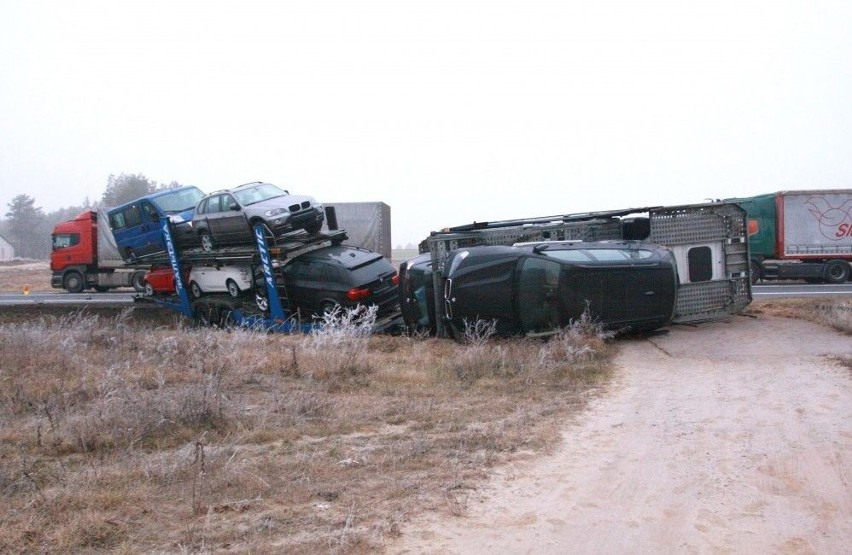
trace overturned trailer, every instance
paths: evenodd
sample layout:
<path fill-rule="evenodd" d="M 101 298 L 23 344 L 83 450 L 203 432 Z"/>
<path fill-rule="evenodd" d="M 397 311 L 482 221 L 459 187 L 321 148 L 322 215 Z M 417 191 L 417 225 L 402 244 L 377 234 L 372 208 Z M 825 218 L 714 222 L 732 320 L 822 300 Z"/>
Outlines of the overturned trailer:
<path fill-rule="evenodd" d="M 420 245 L 420 251 L 431 255 L 432 293 L 436 316 L 449 301 L 445 296 L 444 277 L 445 263 L 451 251 L 467 247 L 493 245 L 511 245 L 524 242 L 563 241 L 641 240 L 667 246 L 675 255 L 679 279 L 675 311 L 672 321 L 676 323 L 694 323 L 721 319 L 744 309 L 751 301 L 746 213 L 734 203 L 710 203 L 678 206 L 640 208 L 489 222 L 476 222 L 431 233 Z M 444 318 L 436 317 L 438 335 L 447 335 Z"/>

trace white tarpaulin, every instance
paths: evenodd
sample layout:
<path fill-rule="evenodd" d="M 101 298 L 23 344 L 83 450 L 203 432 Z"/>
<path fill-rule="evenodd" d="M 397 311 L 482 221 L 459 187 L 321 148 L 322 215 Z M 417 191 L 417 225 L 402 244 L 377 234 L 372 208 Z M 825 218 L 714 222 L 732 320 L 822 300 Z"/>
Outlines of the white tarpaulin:
<path fill-rule="evenodd" d="M 345 202 L 341 203 L 323 203 L 328 208 L 333 206 L 338 229 L 346 230 L 348 239 L 344 243 L 350 245 L 362 247 L 380 253 L 387 258 L 391 259 L 391 227 L 390 206 L 382 202 Z M 326 227 L 330 223 L 327 216 Z"/>

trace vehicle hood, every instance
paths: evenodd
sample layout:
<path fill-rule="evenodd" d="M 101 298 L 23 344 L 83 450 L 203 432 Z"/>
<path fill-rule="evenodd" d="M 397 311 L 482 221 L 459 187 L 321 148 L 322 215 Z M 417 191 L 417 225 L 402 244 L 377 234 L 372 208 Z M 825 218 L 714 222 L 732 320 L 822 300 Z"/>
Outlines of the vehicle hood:
<path fill-rule="evenodd" d="M 170 221 L 175 224 L 179 224 L 187 222 L 191 222 L 194 214 L 194 208 L 191 208 L 176 214 L 171 214 L 169 217 Z"/>
<path fill-rule="evenodd" d="M 292 205 L 300 205 L 307 200 L 312 205 L 316 203 L 312 197 L 303 195 L 285 195 L 268 199 L 248 205 L 246 206 L 254 210 L 267 210 L 277 208 L 288 208 Z"/>
<path fill-rule="evenodd" d="M 478 319 L 485 320 L 498 320 L 499 333 L 515 333 L 513 329 L 502 329 L 507 326 L 512 327 L 516 319 L 512 299 L 512 289 L 515 269 L 522 252 L 510 247 L 481 247 L 467 251 L 462 248 L 451 255 L 446 264 L 448 270 L 446 277 L 449 282 L 449 297 L 447 301 L 451 318 L 457 326 L 464 326 L 465 321 L 472 323 Z"/>

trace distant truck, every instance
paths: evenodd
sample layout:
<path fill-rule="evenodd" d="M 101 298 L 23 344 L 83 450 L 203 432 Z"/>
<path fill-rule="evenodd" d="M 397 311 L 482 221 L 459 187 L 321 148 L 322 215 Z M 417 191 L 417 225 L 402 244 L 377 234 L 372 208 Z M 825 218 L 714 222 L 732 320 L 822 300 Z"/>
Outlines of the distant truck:
<path fill-rule="evenodd" d="M 140 292 L 144 291 L 144 282 L 145 268 L 130 268 L 125 265 L 116 245 L 105 216 L 93 210 L 88 210 L 81 213 L 72 220 L 57 224 L 52 233 L 51 272 L 51 287 L 64 289 L 73 293 L 78 293 L 90 288 L 100 292 L 119 287 L 132 287 Z"/>
<path fill-rule="evenodd" d="M 849 280 L 852 273 L 852 189 L 810 190 L 784 191 L 745 198 L 725 199 L 737 204 L 746 211 L 749 240 L 751 277 L 752 283 L 762 280 L 783 280 L 802 279 L 810 283 L 843 283 Z"/>

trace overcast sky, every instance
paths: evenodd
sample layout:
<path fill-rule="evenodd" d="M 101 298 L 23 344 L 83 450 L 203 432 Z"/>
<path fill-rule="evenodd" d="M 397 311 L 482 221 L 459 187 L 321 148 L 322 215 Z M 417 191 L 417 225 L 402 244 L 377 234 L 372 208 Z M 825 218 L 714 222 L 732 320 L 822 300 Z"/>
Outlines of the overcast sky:
<path fill-rule="evenodd" d="M 0 1 L 0 216 L 15 195 L 28 194 L 46 211 L 100 199 L 110 174 L 142 173 L 152 180 L 196 185 L 206 192 L 260 179 L 324 201 L 383 201 L 391 206 L 393 244 L 421 241 L 431 230 L 470 222 L 679 203 L 794 189 L 852 187 L 852 2 L 806 1 L 482 1 L 197 1 Z"/>

